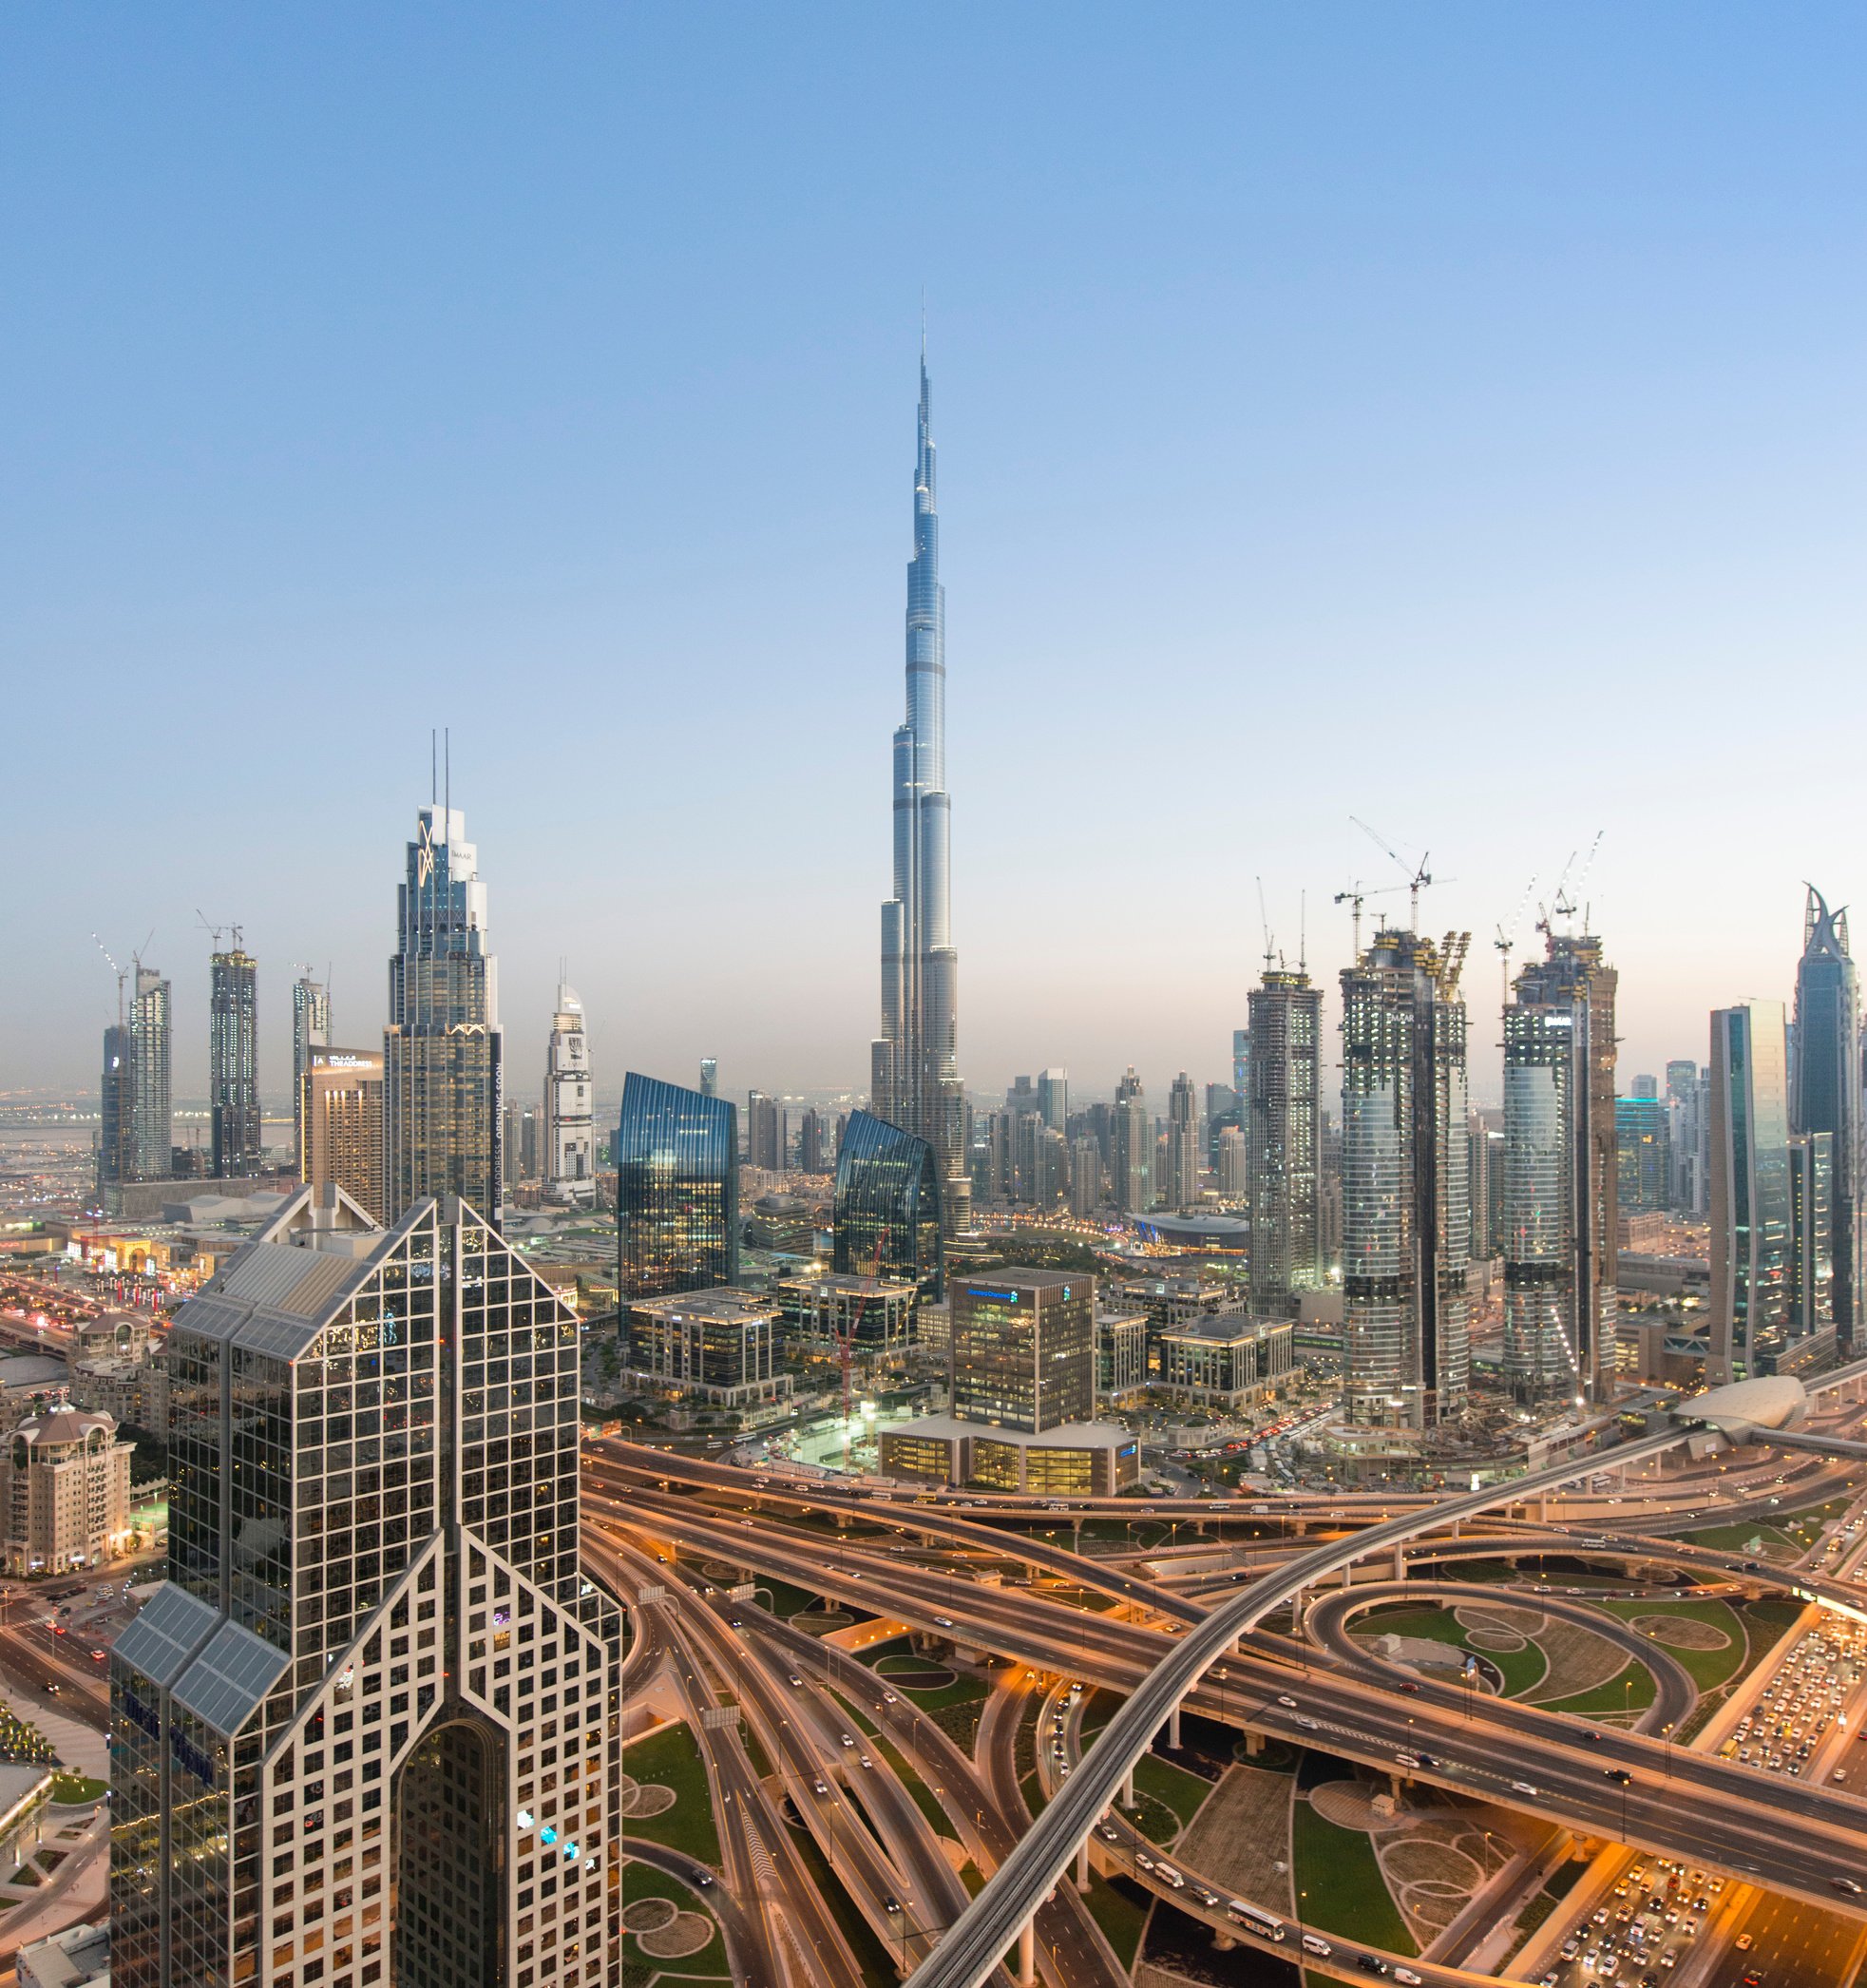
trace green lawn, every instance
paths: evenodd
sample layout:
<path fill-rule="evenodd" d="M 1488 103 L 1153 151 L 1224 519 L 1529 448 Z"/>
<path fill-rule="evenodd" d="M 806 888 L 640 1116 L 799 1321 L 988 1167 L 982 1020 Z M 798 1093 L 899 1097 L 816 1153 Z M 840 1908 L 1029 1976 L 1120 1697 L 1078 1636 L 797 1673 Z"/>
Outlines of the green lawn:
<path fill-rule="evenodd" d="M 649 1898 L 668 1898 L 683 1911 L 702 1913 L 714 1925 L 713 1938 L 704 1949 L 675 1960 L 657 1960 L 641 1953 L 632 1935 L 624 1935 L 625 1957 L 657 1971 L 704 1978 L 730 1978 L 731 1969 L 723 1939 L 711 1912 L 680 1881 L 634 1858 L 624 1864 L 621 1876 L 621 1900 L 623 1904 Z"/>
<path fill-rule="evenodd" d="M 911 1673 L 930 1667 L 919 1657 L 893 1655 L 885 1658 L 875 1666 L 879 1673 L 888 1677 L 892 1687 L 922 1709 L 929 1711 L 985 1699 L 989 1688 L 982 1679 L 962 1672 L 956 1673 L 952 1684 L 927 1689 L 913 1689 L 901 1682 L 900 1673 Z"/>
<path fill-rule="evenodd" d="M 1135 1763 L 1134 1779 L 1136 1791 L 1150 1796 L 1171 1808 L 1183 1826 L 1190 1824 L 1199 1808 L 1213 1791 L 1215 1785 L 1169 1762 L 1151 1752 Z"/>
<path fill-rule="evenodd" d="M 1713 1689 L 1725 1683 L 1746 1663 L 1747 1644 L 1742 1621 L 1724 1600 L 1604 1599 L 1591 1604 L 1626 1619 L 1653 1615 L 1686 1616 L 1711 1624 L 1724 1631 L 1730 1640 L 1723 1649 L 1700 1650 L 1662 1645 L 1682 1663 L 1701 1690 Z"/>
<path fill-rule="evenodd" d="M 1307 1801 L 1299 1799 L 1293 1809 L 1293 1873 L 1299 1892 L 1306 1894 L 1302 1910 L 1305 1923 L 1405 1955 L 1414 1955 L 1418 1949 L 1382 1879 L 1370 1839 L 1365 1833 L 1340 1828 L 1318 1814 Z"/>
<path fill-rule="evenodd" d="M 67 1806 L 76 1806 L 100 1800 L 106 1791 L 106 1782 L 70 1772 L 61 1771 L 52 1777 L 48 1798 L 54 1803 Z"/>
<path fill-rule="evenodd" d="M 1515 1697 L 1535 1687 L 1547 1673 L 1547 1661 L 1540 1647 L 1533 1641 L 1515 1653 L 1475 1649 L 1464 1628 L 1447 1608 L 1400 1606 L 1394 1610 L 1381 1609 L 1357 1617 L 1353 1633 L 1362 1638 L 1390 1634 L 1437 1640 L 1462 1651 L 1470 1650 L 1494 1665 L 1503 1677 L 1506 1695 Z"/>
<path fill-rule="evenodd" d="M 907 1760 L 887 1739 L 877 1734 L 876 1744 L 881 1754 L 908 1790 L 936 1834 L 957 1839 L 957 1832 L 937 1796 Z"/>
<path fill-rule="evenodd" d="M 1591 1718 L 1601 1718 L 1628 1711 L 1640 1711 L 1651 1704 L 1657 1692 L 1653 1675 L 1644 1665 L 1630 1661 L 1613 1678 L 1588 1691 L 1559 1700 L 1542 1701 L 1543 1709 Z"/>
<path fill-rule="evenodd" d="M 1113 1882 L 1095 1876 L 1084 1900 L 1087 1909 L 1123 1966 L 1131 1969 L 1144 1932 L 1152 1897 L 1125 1877 Z"/>
<path fill-rule="evenodd" d="M 622 1770 L 642 1784 L 658 1783 L 674 1787 L 676 1797 L 674 1806 L 656 1817 L 623 1817 L 623 1837 L 638 1836 L 669 1845 L 717 1868 L 723 1862 L 713 1814 L 710 1784 L 696 1742 L 683 1723 L 623 1748 Z"/>

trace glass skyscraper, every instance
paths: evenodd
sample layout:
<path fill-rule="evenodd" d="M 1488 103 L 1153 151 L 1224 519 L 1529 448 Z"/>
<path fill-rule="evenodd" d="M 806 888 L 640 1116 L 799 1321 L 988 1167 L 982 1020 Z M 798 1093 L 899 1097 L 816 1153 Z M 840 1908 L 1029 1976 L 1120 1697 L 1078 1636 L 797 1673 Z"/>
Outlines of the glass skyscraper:
<path fill-rule="evenodd" d="M 957 955 L 950 933 L 948 796 L 944 762 L 944 593 L 939 578 L 939 529 L 928 375 L 923 347 L 914 494 L 914 554 L 908 564 L 905 639 L 906 717 L 893 737 L 892 892 L 882 908 L 882 1031 L 871 1046 L 871 1103 L 877 1117 L 926 1140 L 936 1150 L 943 1214 L 952 1233 L 966 1228 L 970 1191 L 966 1169 L 965 1099 L 957 1065 Z"/>
<path fill-rule="evenodd" d="M 736 1284 L 739 1266 L 739 1188 L 736 1111 L 731 1101 L 630 1072 L 625 1077 L 616 1150 L 618 1179 L 619 1283 L 620 1303 Z"/>
<path fill-rule="evenodd" d="M 135 1177 L 134 1108 L 131 1029 L 121 1022 L 105 1030 L 100 1099 L 101 1124 L 96 1171 L 96 1184 L 100 1201 L 105 1189 Z"/>
<path fill-rule="evenodd" d="M 464 812 L 431 804 L 418 812 L 416 838 L 407 845 L 406 878 L 398 887 L 398 950 L 390 962 L 389 1021 L 384 1039 L 385 1195 L 391 1220 L 428 1195 L 459 1195 L 500 1227 L 503 1211 L 503 1038 L 498 1016 L 496 962 L 487 950 L 486 889 L 477 872 L 477 849 L 466 839 Z"/>
<path fill-rule="evenodd" d="M 243 950 L 237 927 L 231 951 L 215 951 L 210 961 L 210 1045 L 209 1069 L 212 1170 L 216 1177 L 241 1177 L 258 1173 L 261 1162 L 261 1126 L 257 1086 L 257 962 Z"/>
<path fill-rule="evenodd" d="M 952 1413 L 958 1419 L 1033 1434 L 1090 1419 L 1095 1409 L 1094 1277 L 1037 1270 L 1013 1269 L 954 1283 L 951 1303 Z"/>
<path fill-rule="evenodd" d="M 111 1653 L 111 1970 L 121 1988 L 480 1988 L 486 1983 L 614 1984 L 609 1897 L 619 1857 L 619 1615 L 578 1571 L 579 1321 L 467 1205 L 423 1198 L 386 1231 L 340 1196 L 306 1188 L 180 1311 L 168 1343 L 172 1394 L 169 1575 Z"/>
<path fill-rule="evenodd" d="M 1467 1163 L 1466 1010 L 1457 991 L 1462 950 L 1442 958 L 1432 941 L 1410 931 L 1381 930 L 1357 965 L 1342 971 L 1343 1016 L 1343 1241 L 1345 1389 L 1349 1416 L 1358 1422 L 1420 1429 L 1457 1419 L 1466 1405 L 1469 1376 L 1469 1300 L 1466 1282 L 1470 1247 Z"/>
<path fill-rule="evenodd" d="M 832 1217 L 833 1269 L 837 1273 L 906 1277 L 917 1281 L 936 1298 L 940 1295 L 943 1272 L 942 1205 L 943 1185 L 938 1156 L 929 1142 L 866 1111 L 850 1115 L 837 1157 Z"/>
<path fill-rule="evenodd" d="M 313 1049 L 331 1046 L 331 1006 L 328 987 L 305 975 L 293 984 L 293 1088 L 295 1125 L 295 1158 L 304 1178 L 304 1158 L 306 1135 L 302 1113 L 305 1082 Z"/>
<path fill-rule="evenodd" d="M 167 1179 L 173 1172 L 171 1090 L 171 983 L 138 960 L 135 965 L 133 1004 L 130 1014 L 135 1177 L 143 1180 Z"/>
<path fill-rule="evenodd" d="M 1856 966 L 1850 956 L 1845 908 L 1831 912 L 1820 894 L 1810 887 L 1805 908 L 1803 951 L 1797 976 L 1795 1011 L 1797 1050 L 1793 1074 L 1792 1123 L 1800 1135 L 1829 1134 L 1832 1139 L 1832 1234 L 1834 1323 L 1841 1348 L 1851 1348 L 1857 1340 L 1863 1238 L 1860 1191 L 1863 1161 L 1859 999 Z"/>
<path fill-rule="evenodd" d="M 1249 1091 L 1240 1099 L 1245 1136 L 1247 1192 L 1250 1216 L 1249 1296 L 1253 1314 L 1263 1317 L 1291 1316 L 1296 1293 L 1321 1284 L 1322 1267 L 1318 1220 L 1318 1042 L 1322 991 L 1312 986 L 1306 972 L 1266 968 L 1261 985 L 1248 995 L 1250 1025 L 1246 1040 L 1257 1053 L 1242 1060 Z"/>
<path fill-rule="evenodd" d="M 1774 1370 L 1792 1328 L 1790 1307 L 1792 1197 L 1784 1016 L 1781 1003 L 1755 1002 L 1712 1013 L 1710 1109 L 1711 1271 L 1707 1379 L 1715 1385 Z"/>

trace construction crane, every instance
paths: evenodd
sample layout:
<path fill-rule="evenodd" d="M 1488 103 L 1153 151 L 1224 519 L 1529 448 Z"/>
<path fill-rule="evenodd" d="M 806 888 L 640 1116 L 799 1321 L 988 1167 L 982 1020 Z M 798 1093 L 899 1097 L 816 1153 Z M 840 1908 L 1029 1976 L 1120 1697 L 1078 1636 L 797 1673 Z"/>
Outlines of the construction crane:
<path fill-rule="evenodd" d="M 1436 882 L 1429 869 L 1430 851 L 1424 853 L 1418 867 L 1411 870 L 1396 850 L 1366 823 L 1351 815 L 1350 819 L 1391 859 L 1406 877 L 1410 899 L 1410 930 L 1419 930 L 1419 901 L 1420 890 Z M 1439 879 L 1445 883 L 1453 880 Z"/>
<path fill-rule="evenodd" d="M 1536 879 L 1533 872 L 1507 924 L 1498 925 L 1493 945 L 1502 957 L 1502 1004 L 1508 1006 L 1510 999 L 1510 961 L 1515 943 L 1515 934 L 1535 886 Z"/>
<path fill-rule="evenodd" d="M 1272 969 L 1274 948 L 1272 936 L 1268 926 L 1265 896 L 1261 875 L 1255 879 L 1260 905 L 1261 924 L 1264 940 L 1264 970 L 1267 976 Z"/>
<path fill-rule="evenodd" d="M 1389 894 L 1401 887 L 1398 886 L 1381 887 L 1372 890 L 1364 890 L 1359 878 L 1346 889 L 1335 893 L 1333 902 L 1338 905 L 1348 901 L 1352 906 L 1353 959 L 1359 964 L 1362 949 L 1360 940 L 1362 906 L 1369 898 Z"/>
<path fill-rule="evenodd" d="M 1455 997 L 1472 937 L 1470 931 L 1447 931 L 1440 946 L 1436 979 L 1440 998 L 1450 1003 Z"/>
<path fill-rule="evenodd" d="M 1578 908 L 1577 897 L 1591 870 L 1604 832 L 1598 831 L 1576 880 L 1575 892 L 1572 893 L 1567 888 L 1568 877 L 1576 861 L 1576 851 L 1572 851 L 1560 876 L 1553 900 L 1547 905 L 1540 905 L 1536 929 L 1552 936 L 1553 920 L 1557 918 L 1572 919 Z"/>
<path fill-rule="evenodd" d="M 127 976 L 126 970 L 120 965 L 98 935 L 93 933 L 93 940 L 105 959 L 116 978 L 117 985 L 117 1023 L 120 1027 L 125 1021 L 124 992 Z"/>

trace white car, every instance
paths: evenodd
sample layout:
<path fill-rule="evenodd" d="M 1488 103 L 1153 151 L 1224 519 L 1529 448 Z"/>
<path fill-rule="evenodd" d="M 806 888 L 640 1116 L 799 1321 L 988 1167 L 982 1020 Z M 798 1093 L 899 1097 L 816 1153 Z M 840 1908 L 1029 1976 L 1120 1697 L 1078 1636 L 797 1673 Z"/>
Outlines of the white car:
<path fill-rule="evenodd" d="M 1534 1785 L 1522 1780 L 1513 1780 L 1510 1785 L 1514 1791 L 1532 1797 L 1535 1797 L 1538 1791 Z"/>

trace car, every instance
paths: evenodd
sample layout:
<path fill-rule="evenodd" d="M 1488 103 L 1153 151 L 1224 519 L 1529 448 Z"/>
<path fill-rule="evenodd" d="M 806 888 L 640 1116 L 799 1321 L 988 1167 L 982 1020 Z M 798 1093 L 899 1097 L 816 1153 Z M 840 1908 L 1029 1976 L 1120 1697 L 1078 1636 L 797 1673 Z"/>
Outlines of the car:
<path fill-rule="evenodd" d="M 854 1736 L 846 1731 L 840 1734 L 839 1741 L 840 1746 L 846 1749 L 852 1749 L 855 1745 Z"/>
<path fill-rule="evenodd" d="M 108 1652 L 103 1648 L 92 1649 L 90 1653 L 93 1661 L 104 1662 L 107 1660 Z M 1838 1771 L 1835 1778 L 1838 1780 L 1844 1778 Z"/>
<path fill-rule="evenodd" d="M 1742 1988 L 1760 1988 L 1764 1979 L 1762 1972 L 1755 1967 L 1746 1970 L 1741 1978 Z"/>
<path fill-rule="evenodd" d="M 829 1785 L 823 1778 L 819 1777 L 813 1781 L 813 1792 L 820 1796 L 828 1796 L 830 1791 Z"/>
<path fill-rule="evenodd" d="M 1295 1710 L 1298 1706 L 1298 1702 L 1294 1697 L 1287 1694 L 1279 1694 L 1276 1701 L 1279 1705 L 1287 1709 Z"/>
<path fill-rule="evenodd" d="M 1419 1682 L 1409 1679 L 1399 1681 L 1398 1689 L 1400 1692 L 1408 1694 L 1418 1694 L 1420 1690 Z"/>
<path fill-rule="evenodd" d="M 895 1704 L 899 1702 L 898 1695 L 891 1691 L 884 1691 L 884 1704 Z"/>
<path fill-rule="evenodd" d="M 1111 1825 L 1105 1823 L 1097 1826 L 1097 1833 L 1105 1841 L 1113 1843 L 1119 1841 L 1119 1832 Z"/>
<path fill-rule="evenodd" d="M 1423 1977 L 1406 1966 L 1398 1964 L 1394 1967 L 1394 1978 L 1398 1983 L 1409 1984 L 1409 1988 L 1419 1988 L 1423 1981 Z"/>
<path fill-rule="evenodd" d="M 1194 1895 L 1208 1907 L 1217 1907 L 1221 1902 L 1220 1897 L 1217 1893 L 1203 1885 L 1195 1883 L 1191 1887 Z"/>
<path fill-rule="evenodd" d="M 1403 1751 L 1395 1753 L 1394 1758 L 1398 1765 L 1410 1768 L 1417 1768 L 1421 1765 L 1420 1757 L 1413 1753 Z"/>
<path fill-rule="evenodd" d="M 1523 1780 L 1513 1780 L 1510 1785 L 1513 1790 L 1521 1794 L 1532 1797 L 1537 1796 L 1537 1789 L 1534 1785 Z"/>
<path fill-rule="evenodd" d="M 53 1695 L 59 1694 L 60 1687 L 56 1681 L 48 1679 L 45 1683 L 43 1688 L 47 1693 Z"/>
<path fill-rule="evenodd" d="M 1144 1851 L 1136 1851 L 1134 1861 L 1138 1867 L 1151 1873 L 1156 1869 L 1156 1864 L 1154 1860 Z"/>
<path fill-rule="evenodd" d="M 790 1673 L 787 1680 L 791 1688 L 801 1688 L 804 1681 L 801 1675 L 795 1673 Z"/>
<path fill-rule="evenodd" d="M 1754 1944 L 1754 1938 L 1750 1933 L 1746 1932 L 1739 1935 L 1734 1943 L 1735 1949 L 1740 1952 L 1748 1952 Z"/>
<path fill-rule="evenodd" d="M 703 1871 L 695 1873 L 694 1882 L 698 1888 L 706 1888 L 711 1886 L 714 1881 L 712 1875 Z"/>
<path fill-rule="evenodd" d="M 952 1629 L 955 1625 L 953 1619 L 945 1615 L 936 1615 L 933 1619 L 937 1626 L 945 1629 Z"/>
<path fill-rule="evenodd" d="M 1440 1763 L 1438 1757 L 1422 1749 L 1419 1751 L 1417 1757 L 1419 1765 L 1429 1768 L 1438 1767 Z"/>
<path fill-rule="evenodd" d="M 1365 1952 L 1358 1956 L 1357 1966 L 1364 1972 L 1384 1977 L 1391 1973 L 1391 1966 L 1383 1958 Z"/>
<path fill-rule="evenodd" d="M 1860 1883 L 1850 1877 L 1838 1875 L 1831 1878 L 1830 1883 L 1833 1889 L 1850 1896 L 1861 1896 L 1864 1888 Z"/>
<path fill-rule="evenodd" d="M 1314 1719 L 1307 1716 L 1299 1716 L 1295 1722 L 1301 1729 L 1312 1731 L 1321 1730 L 1318 1722 Z"/>
<path fill-rule="evenodd" d="M 1300 1942 L 1304 1950 L 1317 1957 L 1325 1958 L 1329 1957 L 1333 1950 L 1329 1941 L 1313 1933 L 1305 1932 L 1302 1934 Z"/>
<path fill-rule="evenodd" d="M 868 1769 L 873 1768 L 873 1760 L 865 1752 L 858 1755 L 859 1765 L 862 1768 Z"/>
<path fill-rule="evenodd" d="M 885 1912 L 891 1915 L 898 1915 L 902 1909 L 899 1901 L 891 1895 L 885 1895 L 882 1902 Z"/>
<path fill-rule="evenodd" d="M 1625 1787 L 1630 1785 L 1633 1777 L 1628 1769 L 1618 1767 L 1611 1767 L 1604 1770 L 1604 1778 Z"/>

